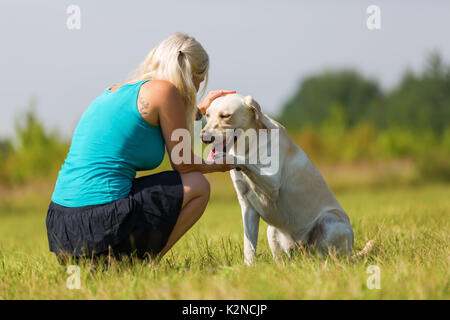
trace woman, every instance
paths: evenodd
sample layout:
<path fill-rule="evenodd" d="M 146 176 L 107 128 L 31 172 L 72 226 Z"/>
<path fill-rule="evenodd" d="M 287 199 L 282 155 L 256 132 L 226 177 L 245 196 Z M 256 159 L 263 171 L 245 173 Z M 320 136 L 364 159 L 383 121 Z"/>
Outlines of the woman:
<path fill-rule="evenodd" d="M 167 171 L 135 179 L 136 171 L 154 169 L 162 162 L 165 147 L 170 157 L 174 147 L 178 142 L 170 139 L 173 130 L 181 128 L 192 130 L 193 119 L 198 108 L 203 114 L 216 97 L 235 91 L 211 91 L 197 109 L 196 95 L 202 82 L 208 77 L 209 58 L 202 46 L 193 38 L 184 34 L 178 33 L 169 37 L 152 50 L 140 66 L 131 81 L 108 88 L 95 99 L 83 115 L 74 132 L 69 153 L 59 173 L 47 215 L 47 230 L 50 250 L 58 256 L 95 256 L 107 254 L 134 256 L 139 258 L 152 257 L 162 257 L 195 223 L 202 215 L 209 200 L 210 186 L 203 174 L 216 171 L 225 172 L 236 167 L 229 164 L 194 164 L 195 155 L 191 152 L 191 162 L 176 164 L 171 160 L 173 171 Z"/>

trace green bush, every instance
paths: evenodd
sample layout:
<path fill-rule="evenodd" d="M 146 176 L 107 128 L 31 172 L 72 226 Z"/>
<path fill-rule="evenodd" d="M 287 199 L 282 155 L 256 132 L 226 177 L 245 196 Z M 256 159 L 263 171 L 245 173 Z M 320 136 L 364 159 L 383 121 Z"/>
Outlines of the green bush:
<path fill-rule="evenodd" d="M 5 140 L 0 144 L 1 148 L 0 155 L 1 159 L 0 170 L 0 183 L 5 184 L 19 184 L 28 181 L 55 175 L 64 160 L 68 150 L 68 143 L 62 140 L 56 132 L 46 132 L 42 123 L 37 118 L 33 107 L 31 108 L 18 118 L 16 125 L 15 134 L 13 141 Z"/>

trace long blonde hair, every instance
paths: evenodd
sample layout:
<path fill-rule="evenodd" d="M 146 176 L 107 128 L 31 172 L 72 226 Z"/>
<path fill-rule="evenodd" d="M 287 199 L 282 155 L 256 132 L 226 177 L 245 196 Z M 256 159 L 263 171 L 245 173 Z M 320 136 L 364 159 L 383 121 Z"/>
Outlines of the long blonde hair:
<path fill-rule="evenodd" d="M 180 92 L 186 107 L 186 122 L 188 128 L 192 134 L 194 118 L 197 110 L 197 92 L 192 78 L 200 79 L 204 79 L 205 83 L 202 90 L 201 94 L 204 94 L 208 82 L 209 60 L 209 56 L 199 42 L 194 38 L 186 34 L 180 33 L 175 33 L 164 40 L 151 50 L 145 59 L 134 72 L 128 82 L 137 82 L 145 79 L 164 80 L 170 81 Z"/>

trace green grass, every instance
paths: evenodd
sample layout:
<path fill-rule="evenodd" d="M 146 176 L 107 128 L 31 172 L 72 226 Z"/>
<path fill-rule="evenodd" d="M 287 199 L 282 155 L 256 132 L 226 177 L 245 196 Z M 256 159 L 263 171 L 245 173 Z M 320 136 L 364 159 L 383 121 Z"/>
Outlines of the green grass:
<path fill-rule="evenodd" d="M 220 174 L 210 176 L 213 191 L 210 203 L 202 219 L 168 254 L 159 265 L 135 263 L 127 264 L 113 261 L 108 270 L 99 268 L 92 270 L 86 265 L 81 265 L 81 290 L 69 290 L 66 286 L 66 268 L 58 264 L 53 254 L 48 251 L 45 227 L 45 214 L 51 191 L 51 185 L 40 185 L 0 192 L 0 299 L 449 299 L 449 239 L 450 185 L 432 184 L 414 186 L 394 185 L 336 189 L 336 196 L 349 214 L 355 233 L 355 249 L 360 250 L 369 239 L 376 239 L 375 248 L 367 256 L 354 261 L 344 258 L 322 257 L 312 253 L 296 252 L 291 259 L 285 258 L 282 264 L 273 263 L 265 234 L 266 224 L 261 224 L 257 264 L 249 268 L 243 264 L 242 226 L 239 206 L 228 177 Z M 367 267 L 371 265 L 378 265 L 381 271 L 381 290 L 367 289 Z"/>

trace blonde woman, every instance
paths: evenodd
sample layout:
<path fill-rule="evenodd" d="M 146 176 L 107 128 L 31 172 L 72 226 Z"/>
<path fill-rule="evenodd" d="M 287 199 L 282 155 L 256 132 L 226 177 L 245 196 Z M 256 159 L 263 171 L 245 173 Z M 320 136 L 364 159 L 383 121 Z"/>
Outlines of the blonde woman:
<path fill-rule="evenodd" d="M 201 83 L 208 78 L 209 60 L 207 53 L 194 38 L 184 34 L 177 33 L 164 40 L 151 51 L 128 82 L 110 87 L 94 100 L 84 113 L 75 130 L 68 155 L 59 173 L 47 215 L 47 231 L 50 250 L 60 257 L 69 255 L 75 257 L 109 254 L 135 256 L 139 258 L 152 257 L 162 257 L 195 223 L 202 215 L 209 201 L 210 186 L 203 174 L 216 171 L 224 172 L 233 169 L 235 165 L 225 164 L 194 164 L 194 155 L 191 151 L 191 162 L 177 165 L 171 160 L 173 171 L 166 171 L 135 179 L 136 171 L 154 169 L 162 162 L 165 148 L 171 158 L 172 149 L 179 142 L 170 140 L 173 130 L 183 128 L 192 131 L 192 126 L 197 109 L 204 114 L 212 101 L 221 95 L 235 92 L 218 90 L 210 92 L 200 104 L 196 104 L 196 96 Z"/>

